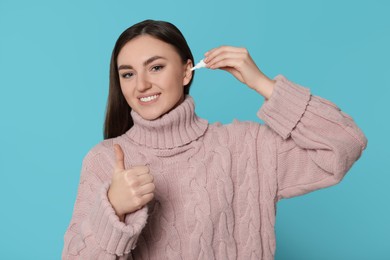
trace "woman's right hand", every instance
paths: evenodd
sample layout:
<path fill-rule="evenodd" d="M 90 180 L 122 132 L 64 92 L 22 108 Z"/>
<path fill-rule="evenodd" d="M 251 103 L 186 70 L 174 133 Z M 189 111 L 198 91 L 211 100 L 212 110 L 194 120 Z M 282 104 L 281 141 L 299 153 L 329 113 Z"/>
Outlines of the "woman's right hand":
<path fill-rule="evenodd" d="M 140 209 L 154 198 L 154 194 L 155 186 L 153 182 L 153 177 L 149 172 L 149 168 L 146 166 L 135 166 L 125 170 L 124 159 L 124 154 L 122 148 L 117 143 L 114 146 L 116 161 L 111 183 L 108 192 L 108 198 L 115 212 L 123 223 L 125 215 Z"/>
<path fill-rule="evenodd" d="M 267 100 L 271 97 L 274 88 L 275 82 L 266 76 L 259 68 L 254 61 L 246 48 L 241 48 L 230 46 L 222 46 L 213 49 L 205 53 L 204 61 L 209 69 L 219 69 L 224 70 L 230 73 L 241 82 L 257 92 Z"/>

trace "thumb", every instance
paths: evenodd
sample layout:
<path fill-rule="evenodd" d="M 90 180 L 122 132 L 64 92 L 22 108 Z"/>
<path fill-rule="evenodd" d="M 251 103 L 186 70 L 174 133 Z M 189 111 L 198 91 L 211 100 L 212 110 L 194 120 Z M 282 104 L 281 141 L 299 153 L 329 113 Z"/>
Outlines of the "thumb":
<path fill-rule="evenodd" d="M 125 170 L 124 159 L 124 154 L 122 149 L 120 145 L 116 144 L 115 143 L 114 148 L 116 161 L 115 164 L 115 170 L 119 170 L 121 171 Z"/>
<path fill-rule="evenodd" d="M 230 73 L 237 79 L 241 82 L 245 84 L 244 80 L 240 72 L 234 68 L 232 67 L 224 67 L 220 69 L 223 70 L 224 70 Z"/>

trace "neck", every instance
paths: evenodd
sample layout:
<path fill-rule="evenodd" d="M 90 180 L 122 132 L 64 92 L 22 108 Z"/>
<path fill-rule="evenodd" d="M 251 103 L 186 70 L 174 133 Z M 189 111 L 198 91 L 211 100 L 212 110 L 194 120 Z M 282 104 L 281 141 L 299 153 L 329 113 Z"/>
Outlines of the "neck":
<path fill-rule="evenodd" d="M 145 120 L 137 113 L 134 111 L 130 112 L 134 122 L 134 125 L 126 134 L 132 141 L 140 145 L 156 149 L 170 149 L 186 145 L 202 136 L 208 127 L 207 121 L 200 118 L 195 114 L 195 107 L 193 99 L 189 96 L 186 96 L 185 100 L 171 111 L 159 118 L 154 120 Z"/>

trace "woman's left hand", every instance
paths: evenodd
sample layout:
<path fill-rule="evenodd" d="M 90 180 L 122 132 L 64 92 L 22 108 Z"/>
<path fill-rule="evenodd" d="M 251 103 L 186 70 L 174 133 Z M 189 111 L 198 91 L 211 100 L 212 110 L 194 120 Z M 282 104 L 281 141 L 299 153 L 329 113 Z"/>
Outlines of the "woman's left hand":
<path fill-rule="evenodd" d="M 211 69 L 219 69 L 227 71 L 230 73 L 240 81 L 256 91 L 267 99 L 269 99 L 272 93 L 274 85 L 274 81 L 270 79 L 264 74 L 260 70 L 255 63 L 251 57 L 248 51 L 244 48 L 240 48 L 229 46 L 220 46 L 222 47 L 215 48 L 205 53 L 205 57 L 204 61 L 207 67 Z"/>

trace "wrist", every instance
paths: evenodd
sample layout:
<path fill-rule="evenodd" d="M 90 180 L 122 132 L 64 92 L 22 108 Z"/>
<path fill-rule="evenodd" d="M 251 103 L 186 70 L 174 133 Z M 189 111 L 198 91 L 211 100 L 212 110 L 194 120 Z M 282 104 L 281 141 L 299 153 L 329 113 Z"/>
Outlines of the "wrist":
<path fill-rule="evenodd" d="M 270 98 L 273 92 L 275 84 L 276 81 L 265 76 L 260 78 L 259 78 L 254 88 L 253 89 L 267 100 Z"/>
<path fill-rule="evenodd" d="M 111 191 L 110 193 L 111 189 L 109 189 L 107 193 L 107 197 L 109 202 L 115 213 L 118 217 L 120 221 L 124 222 L 125 214 L 119 211 L 120 210 L 116 207 L 114 202 L 113 201 L 113 197 L 112 199 L 113 195 Z"/>

